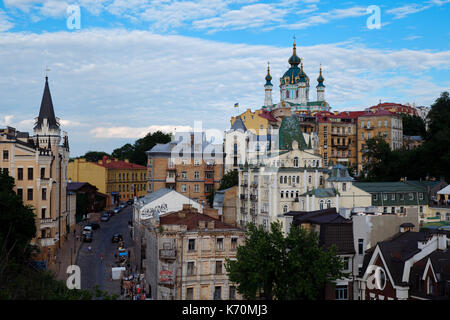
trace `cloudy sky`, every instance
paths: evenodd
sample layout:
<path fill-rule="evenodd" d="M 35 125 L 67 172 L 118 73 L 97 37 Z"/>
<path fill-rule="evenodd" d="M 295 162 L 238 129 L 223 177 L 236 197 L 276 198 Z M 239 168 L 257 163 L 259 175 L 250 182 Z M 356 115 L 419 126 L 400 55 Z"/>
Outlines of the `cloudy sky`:
<path fill-rule="evenodd" d="M 404 1 L 352 1 L 284 0 L 275 2 L 252 0 L 202 0 L 198 1 L 144 0 L 2 0 L 0 6 L 0 126 L 10 125 L 24 131 L 32 131 L 33 120 L 38 114 L 47 69 L 55 110 L 70 138 L 72 156 L 82 155 L 89 150 L 110 151 L 153 130 L 178 131 L 193 127 L 196 120 L 203 121 L 204 128 L 225 129 L 229 127 L 229 118 L 238 111 L 232 106 L 238 101 L 241 111 L 260 108 L 264 100 L 264 78 L 269 60 L 274 84 L 274 101 L 279 101 L 278 80 L 287 69 L 295 34 L 298 51 L 312 85 L 310 99 L 315 100 L 315 86 L 320 64 L 323 66 L 327 100 L 334 110 L 352 110 L 363 109 L 382 101 L 431 105 L 441 92 L 450 88 L 449 70 L 450 66 L 450 1 L 439 0 L 418 2 Z M 371 28 L 373 11 L 367 10 L 371 4 L 380 8 L 381 28 Z M 72 28 L 78 20 L 73 18 L 75 5 L 80 8 L 80 29 Z"/>

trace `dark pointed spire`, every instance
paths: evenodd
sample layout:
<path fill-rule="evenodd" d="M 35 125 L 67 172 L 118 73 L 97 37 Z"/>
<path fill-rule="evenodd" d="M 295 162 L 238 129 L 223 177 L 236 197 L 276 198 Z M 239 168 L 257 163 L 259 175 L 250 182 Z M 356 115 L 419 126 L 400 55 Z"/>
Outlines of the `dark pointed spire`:
<path fill-rule="evenodd" d="M 325 87 L 323 83 L 324 81 L 324 79 L 322 73 L 322 68 L 320 64 L 320 70 L 319 77 L 317 79 L 318 83 L 318 87 Z"/>
<path fill-rule="evenodd" d="M 47 119 L 49 128 L 54 129 L 58 129 L 59 127 L 58 123 L 57 123 L 54 111 L 52 100 L 48 83 L 48 76 L 45 76 L 46 79 L 44 91 L 41 103 L 39 115 L 38 120 L 36 124 L 35 129 L 40 129 L 42 126 L 43 122 L 45 118 Z"/>

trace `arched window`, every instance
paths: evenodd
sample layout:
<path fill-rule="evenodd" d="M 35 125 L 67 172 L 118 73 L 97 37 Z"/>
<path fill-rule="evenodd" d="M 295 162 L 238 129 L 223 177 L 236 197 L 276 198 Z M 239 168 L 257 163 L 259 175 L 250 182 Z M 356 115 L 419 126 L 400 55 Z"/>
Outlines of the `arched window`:
<path fill-rule="evenodd" d="M 284 196 L 284 191 L 281 191 L 280 194 L 281 198 L 285 197 Z"/>
<path fill-rule="evenodd" d="M 288 211 L 288 205 L 284 205 L 283 208 L 283 213 L 287 213 Z"/>
<path fill-rule="evenodd" d="M 296 198 L 300 197 L 299 196 L 299 191 L 297 189 L 296 194 Z"/>
<path fill-rule="evenodd" d="M 291 198 L 294 198 L 294 191 L 291 191 Z"/>
<path fill-rule="evenodd" d="M 300 183 L 300 176 L 297 176 L 296 179 L 297 184 Z"/>
<path fill-rule="evenodd" d="M 440 212 L 436 212 L 436 217 L 439 217 L 440 219 L 441 215 Z"/>
<path fill-rule="evenodd" d="M 289 98 L 289 89 L 286 89 L 286 98 Z"/>
<path fill-rule="evenodd" d="M 280 176 L 280 184 L 284 183 L 283 182 L 283 176 Z"/>
<path fill-rule="evenodd" d="M 319 204 L 320 210 L 323 210 L 324 208 L 324 200 L 320 200 Z"/>
<path fill-rule="evenodd" d="M 294 157 L 294 167 L 298 167 L 299 164 L 298 157 Z"/>
<path fill-rule="evenodd" d="M 331 201 L 329 198 L 327 201 L 327 208 L 331 208 Z"/>
<path fill-rule="evenodd" d="M 289 176 L 288 179 L 288 183 L 291 184 L 292 180 L 291 176 Z"/>
<path fill-rule="evenodd" d="M 299 96 L 299 93 L 297 88 L 296 90 L 296 98 L 300 97 Z"/>
<path fill-rule="evenodd" d="M 284 176 L 284 183 L 287 184 L 287 176 Z"/>
<path fill-rule="evenodd" d="M 430 275 L 427 279 L 427 294 L 429 295 L 433 295 L 434 293 L 434 287 L 433 282 L 431 277 Z"/>

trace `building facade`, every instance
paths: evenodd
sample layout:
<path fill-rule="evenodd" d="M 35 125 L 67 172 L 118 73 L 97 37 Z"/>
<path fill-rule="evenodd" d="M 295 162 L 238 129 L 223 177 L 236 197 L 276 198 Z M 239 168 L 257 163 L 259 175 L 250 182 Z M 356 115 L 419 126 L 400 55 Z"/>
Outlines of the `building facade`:
<path fill-rule="evenodd" d="M 148 160 L 147 170 L 148 174 L 148 192 L 154 192 L 163 188 L 171 188 L 202 204 L 206 204 L 208 197 L 212 191 L 218 189 L 223 175 L 223 144 L 213 144 L 206 141 L 206 135 L 203 133 L 185 133 L 177 134 L 173 140 L 166 144 L 158 144 L 147 152 Z"/>
<path fill-rule="evenodd" d="M 229 281 L 225 268 L 225 259 L 234 259 L 239 245 L 243 244 L 245 235 L 243 231 L 205 214 L 201 214 L 191 205 L 185 205 L 183 210 L 162 215 L 142 221 L 144 250 L 144 265 L 146 277 L 152 297 L 158 300 L 238 300 L 242 298 L 237 292 L 235 285 Z"/>
<path fill-rule="evenodd" d="M 105 156 L 97 162 L 90 162 L 85 159 L 74 159 L 74 161 L 69 163 L 68 176 L 72 182 L 87 182 L 97 187 L 99 192 L 107 195 L 107 206 L 113 206 L 120 202 L 126 201 L 137 197 L 144 196 L 147 192 L 147 167 L 131 163 L 127 160 L 123 161 L 116 159 L 111 159 Z"/>
<path fill-rule="evenodd" d="M 36 218 L 37 235 L 31 242 L 40 247 L 41 252 L 38 258 L 49 263 L 53 262 L 55 251 L 63 245 L 66 233 L 73 227 L 75 222 L 71 219 L 70 210 L 70 203 L 67 199 L 67 167 L 69 159 L 69 148 L 68 137 L 65 132 L 61 133 L 60 121 L 55 115 L 47 77 L 45 84 L 39 115 L 35 120 L 34 133 L 32 137 L 27 132 L 20 132 L 10 127 L 0 130 L 0 154 L 2 158 L 0 167 L 8 172 L 15 180 L 15 190 L 24 203 L 33 207 Z"/>

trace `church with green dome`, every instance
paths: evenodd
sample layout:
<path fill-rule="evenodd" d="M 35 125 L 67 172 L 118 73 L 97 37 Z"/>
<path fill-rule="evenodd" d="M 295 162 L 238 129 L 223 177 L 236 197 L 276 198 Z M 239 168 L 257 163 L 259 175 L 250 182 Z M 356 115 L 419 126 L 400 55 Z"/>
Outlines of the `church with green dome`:
<path fill-rule="evenodd" d="M 317 97 L 316 101 L 310 101 L 310 79 L 303 69 L 303 61 L 297 54 L 297 49 L 294 41 L 293 48 L 293 52 L 291 56 L 288 60 L 290 66 L 280 79 L 280 102 L 276 104 L 273 104 L 272 99 L 272 90 L 273 86 L 271 82 L 272 78 L 269 67 L 265 80 L 265 99 L 263 109 L 270 111 L 276 109 L 290 107 L 292 112 L 301 113 L 312 113 L 322 111 L 328 111 L 331 109 L 329 105 L 325 100 L 325 91 L 324 78 L 322 72 L 322 67 L 320 67 L 320 71 L 317 80 L 317 84 L 316 88 L 317 92 Z"/>

